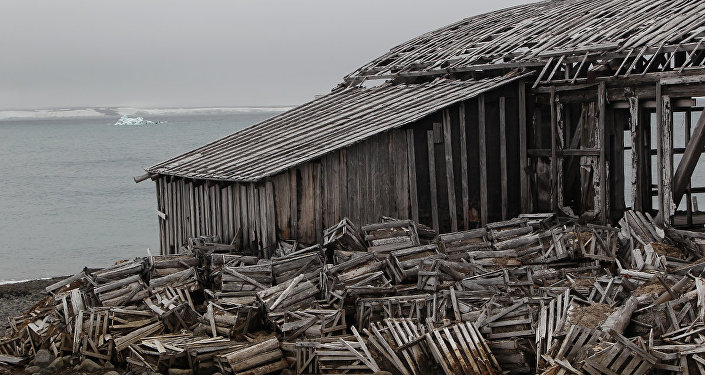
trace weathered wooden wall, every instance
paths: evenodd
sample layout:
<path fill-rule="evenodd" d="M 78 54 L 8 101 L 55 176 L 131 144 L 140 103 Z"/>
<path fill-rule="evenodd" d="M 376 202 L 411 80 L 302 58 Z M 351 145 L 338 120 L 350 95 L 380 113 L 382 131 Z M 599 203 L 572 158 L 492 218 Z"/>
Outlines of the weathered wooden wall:
<path fill-rule="evenodd" d="M 224 242 L 231 242 L 240 229 L 240 244 L 261 256 L 268 257 L 279 239 L 294 239 L 307 244 L 321 242 L 323 228 L 334 225 L 343 217 L 349 217 L 356 225 L 378 222 L 382 216 L 410 218 L 444 232 L 469 229 L 488 221 L 512 217 L 520 212 L 520 186 L 519 91 L 516 84 L 452 106 L 400 129 L 394 129 L 256 183 L 205 181 L 166 176 L 156 177 L 158 209 L 165 216 L 160 221 L 161 252 L 173 253 L 191 237 L 203 235 L 219 235 Z"/>

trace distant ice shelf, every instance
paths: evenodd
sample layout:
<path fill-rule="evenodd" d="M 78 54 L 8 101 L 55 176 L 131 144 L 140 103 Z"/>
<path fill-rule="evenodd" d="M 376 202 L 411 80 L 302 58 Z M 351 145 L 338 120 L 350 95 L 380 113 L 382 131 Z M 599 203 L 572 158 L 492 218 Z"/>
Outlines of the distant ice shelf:
<path fill-rule="evenodd" d="M 141 117 L 131 117 L 124 115 L 113 125 L 120 126 L 132 126 L 149 125 L 153 125 L 158 124 L 164 122 L 156 122 L 145 119 Z"/>

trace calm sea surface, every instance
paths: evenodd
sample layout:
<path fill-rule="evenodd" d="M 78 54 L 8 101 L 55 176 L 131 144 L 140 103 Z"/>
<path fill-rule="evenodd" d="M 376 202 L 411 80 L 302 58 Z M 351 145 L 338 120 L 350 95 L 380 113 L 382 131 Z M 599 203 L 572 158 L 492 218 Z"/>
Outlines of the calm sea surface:
<path fill-rule="evenodd" d="M 115 118 L 0 121 L 0 281 L 31 279 L 77 273 L 84 267 L 104 267 L 118 260 L 144 256 L 148 247 L 155 253 L 159 253 L 155 190 L 154 184 L 148 180 L 136 185 L 131 178 L 144 172 L 143 168 L 185 152 L 276 114 L 259 111 L 214 115 L 150 116 L 148 120 L 168 122 L 164 124 L 140 126 L 114 126 Z"/>

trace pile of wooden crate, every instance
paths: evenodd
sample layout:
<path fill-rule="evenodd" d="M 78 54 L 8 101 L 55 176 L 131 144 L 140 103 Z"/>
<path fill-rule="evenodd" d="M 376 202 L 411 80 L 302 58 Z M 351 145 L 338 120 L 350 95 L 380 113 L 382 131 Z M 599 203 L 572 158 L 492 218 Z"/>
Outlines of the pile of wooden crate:
<path fill-rule="evenodd" d="M 402 375 L 534 373 L 553 374 L 586 374 L 705 373 L 705 287 L 703 249 L 705 234 L 658 227 L 647 213 L 627 211 L 617 227 L 575 223 L 547 214 L 528 215 L 462 232 L 438 234 L 414 221 L 388 218 L 357 228 L 348 218 L 324 231 L 323 244 L 301 244 L 295 241 L 281 241 L 271 259 L 261 259 L 239 252 L 236 246 L 217 243 L 217 236 L 192 239 L 182 255 L 143 257 L 94 271 L 86 270 L 47 288 L 48 296 L 25 314 L 9 320 L 10 333 L 0 340 L 0 361 L 16 365 L 27 363 L 40 348 L 48 349 L 56 356 L 72 356 L 77 362 L 85 359 L 126 367 L 134 372 L 182 369 L 197 374 L 268 374 L 287 369 L 298 374 L 373 374 L 382 370 Z"/>

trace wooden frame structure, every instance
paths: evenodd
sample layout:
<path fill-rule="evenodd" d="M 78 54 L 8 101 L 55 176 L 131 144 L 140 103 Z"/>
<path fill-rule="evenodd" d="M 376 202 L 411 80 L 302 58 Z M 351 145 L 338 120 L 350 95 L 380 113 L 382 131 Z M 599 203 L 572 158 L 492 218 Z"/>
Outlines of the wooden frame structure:
<path fill-rule="evenodd" d="M 690 180 L 705 145 L 705 116 L 694 122 L 705 107 L 696 99 L 705 95 L 705 21 L 701 17 L 705 4 L 696 0 L 568 0 L 533 3 L 462 20 L 396 47 L 352 73 L 329 94 L 205 146 L 148 168 L 136 181 L 152 178 L 156 183 L 162 254 L 176 253 L 189 238 L 212 234 L 262 257 L 270 258 L 278 241 L 295 239 L 304 244 L 323 243 L 323 230 L 348 217 L 355 226 L 379 221 L 382 216 L 413 220 L 443 233 L 467 230 L 523 213 L 548 212 L 600 223 L 615 222 L 627 208 L 649 212 L 666 225 L 703 226 L 705 218 L 693 208 L 692 194 L 705 193 L 705 187 L 692 186 Z M 685 195 L 684 210 L 675 206 Z M 366 82 L 387 81 L 371 88 Z"/>

